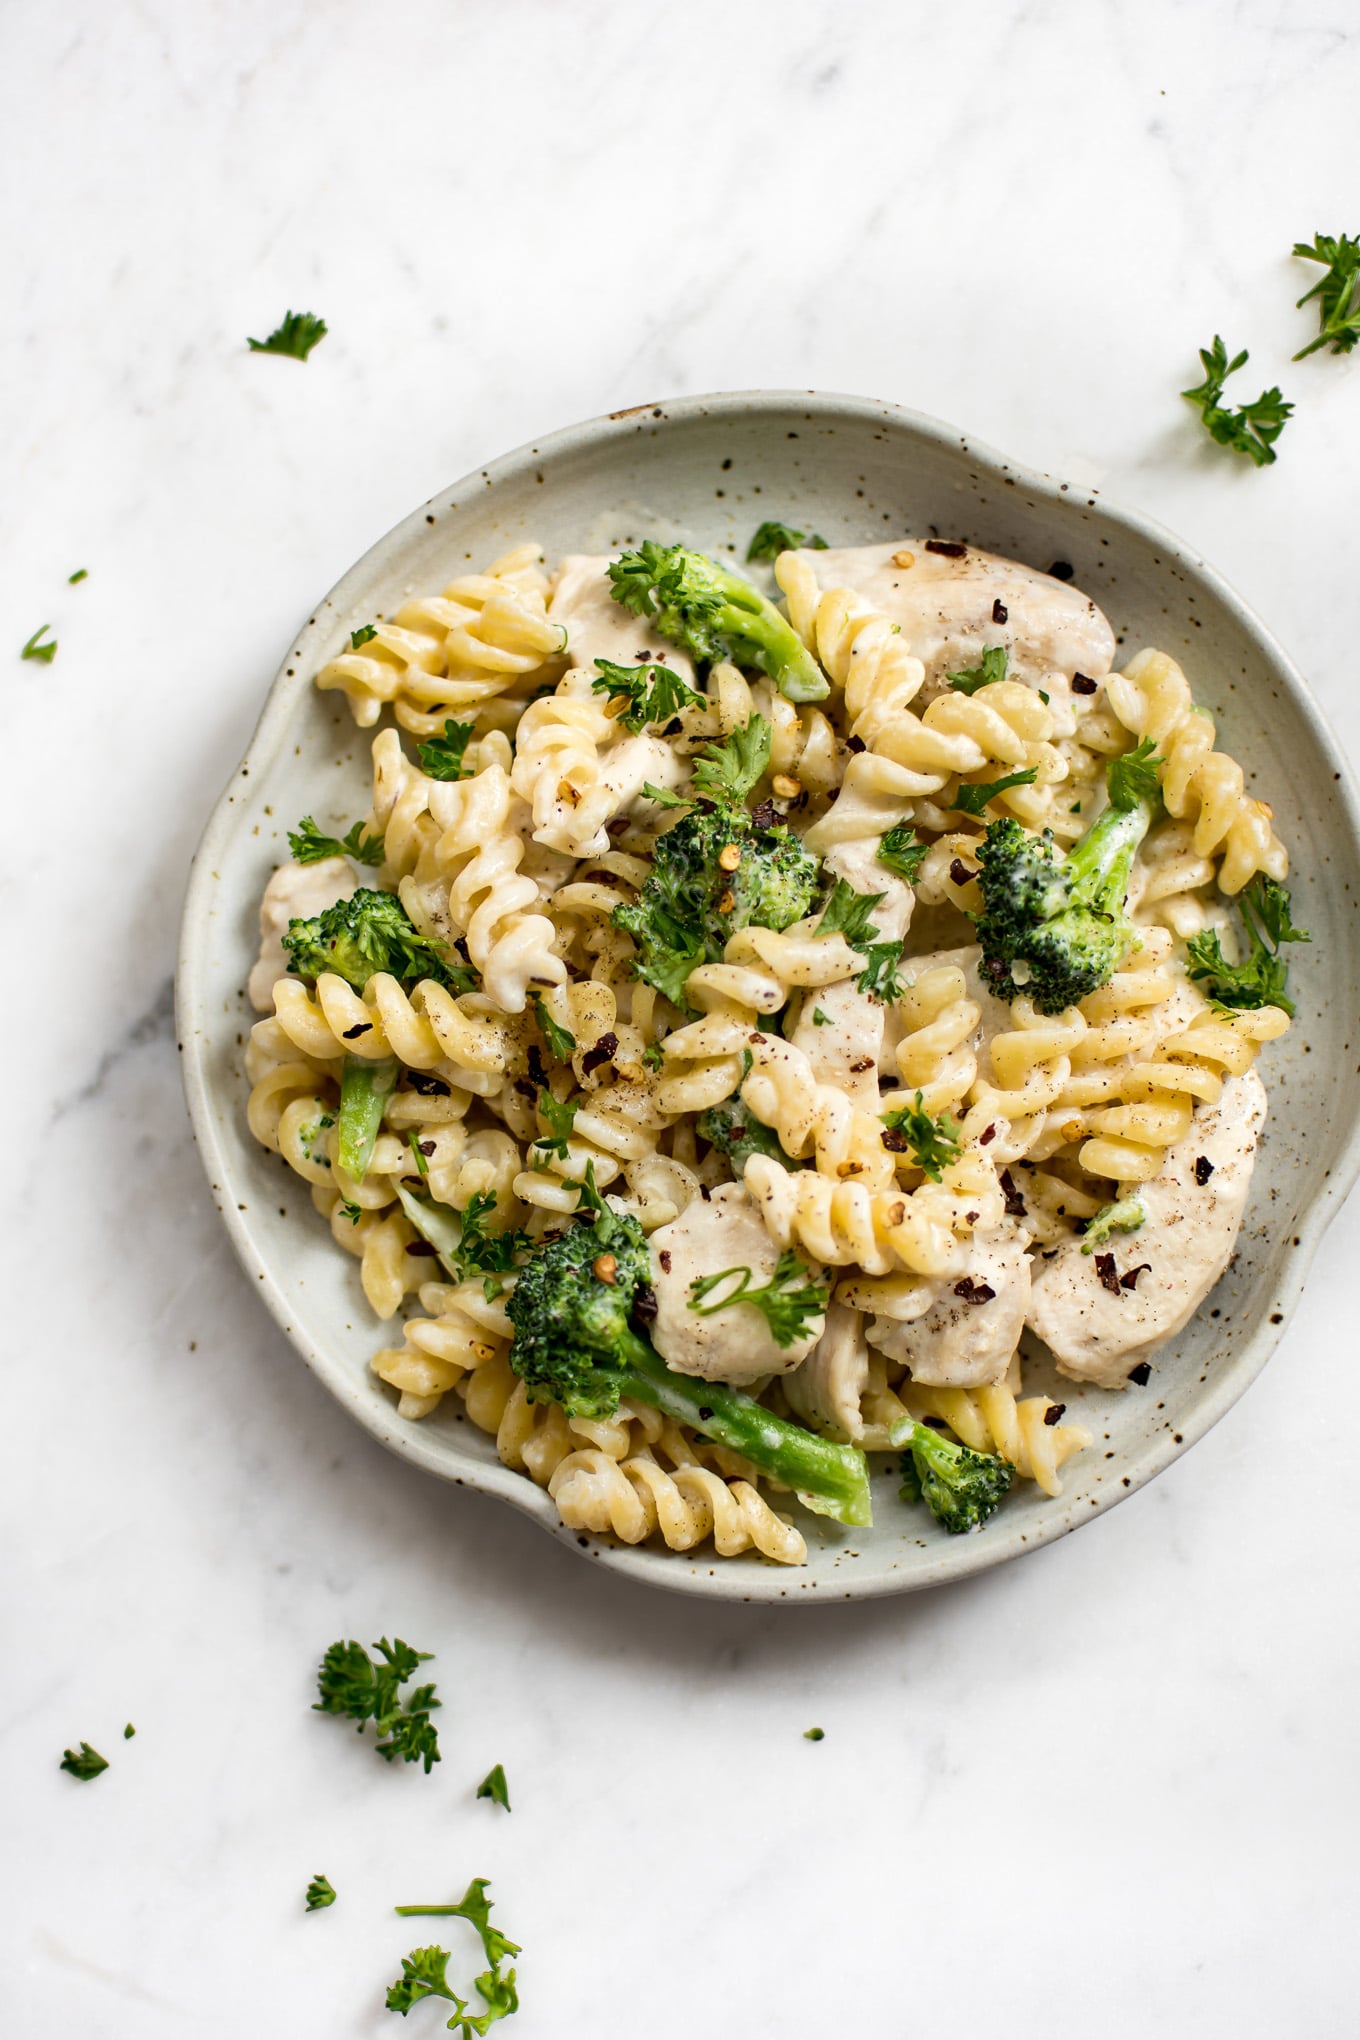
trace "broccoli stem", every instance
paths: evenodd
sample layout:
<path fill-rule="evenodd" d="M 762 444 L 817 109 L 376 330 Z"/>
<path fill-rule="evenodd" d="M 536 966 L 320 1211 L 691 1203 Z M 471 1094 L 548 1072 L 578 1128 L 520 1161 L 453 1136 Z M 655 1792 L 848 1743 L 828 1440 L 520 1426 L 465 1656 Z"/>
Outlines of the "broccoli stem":
<path fill-rule="evenodd" d="M 782 1419 L 739 1392 L 722 1385 L 672 1372 L 647 1340 L 625 1330 L 618 1353 L 631 1375 L 625 1391 L 746 1457 L 758 1470 L 795 1490 L 808 1508 L 854 1527 L 868 1526 L 873 1521 L 867 1463 L 861 1450 L 822 1438 Z"/>
<path fill-rule="evenodd" d="M 775 608 L 736 576 L 721 574 L 724 597 L 718 620 L 722 633 L 744 641 L 753 648 L 755 661 L 788 700 L 799 703 L 823 700 L 830 690 L 827 680 L 794 629 Z"/>
<path fill-rule="evenodd" d="M 345 1059 L 338 1124 L 338 1158 L 341 1166 L 357 1183 L 363 1180 L 373 1151 L 386 1102 L 395 1086 L 400 1066 L 396 1057 L 369 1061 L 349 1054 Z"/>
<path fill-rule="evenodd" d="M 1069 908 L 1079 906 L 1113 915 L 1123 914 L 1135 854 L 1152 821 L 1152 806 L 1142 799 L 1129 807 L 1109 806 L 1067 856 L 1062 868 L 1071 888 Z"/>

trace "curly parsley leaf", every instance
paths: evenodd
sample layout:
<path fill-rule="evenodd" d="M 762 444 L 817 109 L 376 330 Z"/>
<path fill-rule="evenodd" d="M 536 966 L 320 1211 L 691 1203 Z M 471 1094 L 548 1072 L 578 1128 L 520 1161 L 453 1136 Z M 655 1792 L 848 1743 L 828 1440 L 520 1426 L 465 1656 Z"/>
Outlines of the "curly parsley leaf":
<path fill-rule="evenodd" d="M 90 1781 L 108 1768 L 108 1761 L 87 1742 L 82 1740 L 78 1750 L 65 1749 L 59 1768 L 81 1781 Z"/>
<path fill-rule="evenodd" d="M 278 355 L 305 361 L 313 348 L 326 336 L 328 329 L 324 320 L 309 313 L 296 314 L 289 310 L 280 325 L 263 341 L 248 337 L 248 348 L 252 351 Z"/>
<path fill-rule="evenodd" d="M 1293 925 L 1288 890 L 1271 879 L 1258 876 L 1237 899 L 1238 910 L 1248 935 L 1250 954 L 1239 964 L 1230 964 L 1224 956 L 1218 931 L 1209 928 L 1192 937 L 1187 945 L 1187 969 L 1191 978 L 1204 984 L 1206 994 L 1215 1004 L 1234 1011 L 1274 1006 L 1293 1016 L 1294 1005 L 1288 994 L 1288 963 L 1279 952 L 1286 943 L 1312 940 L 1308 934 Z"/>
<path fill-rule="evenodd" d="M 898 971 L 904 945 L 900 940 L 869 944 L 862 952 L 866 960 L 866 967 L 855 979 L 857 989 L 888 1003 L 896 1001 L 901 995 L 903 987 Z"/>
<path fill-rule="evenodd" d="M 1005 678 L 1008 661 L 1008 653 L 1005 647 L 992 647 L 983 652 L 981 663 L 978 667 L 947 674 L 949 689 L 971 696 L 984 687 L 997 683 Z"/>
<path fill-rule="evenodd" d="M 692 801 L 685 797 L 678 795 L 647 780 L 641 788 L 643 796 L 665 808 L 678 808 L 692 805 Z"/>
<path fill-rule="evenodd" d="M 775 560 L 782 551 L 800 549 L 827 550 L 827 542 L 818 533 L 807 534 L 777 520 L 766 520 L 758 526 L 750 542 L 746 558 L 748 563 Z"/>
<path fill-rule="evenodd" d="M 416 1949 L 402 1959 L 402 1975 L 388 1988 L 385 2001 L 387 2009 L 406 2016 L 416 2004 L 433 1997 L 451 2003 L 456 2009 L 448 2024 L 448 2030 L 454 2030 L 467 2010 L 468 2001 L 460 1998 L 448 1984 L 446 1970 L 451 1953 L 440 1946 L 432 1945 Z M 470 2030 L 464 2021 L 464 2034 Z"/>
<path fill-rule="evenodd" d="M 830 1294 L 829 1286 L 815 1282 L 805 1264 L 791 1249 L 781 1253 L 772 1278 L 757 1287 L 750 1267 L 733 1267 L 707 1277 L 695 1278 L 690 1285 L 689 1308 L 704 1317 L 741 1303 L 751 1304 L 762 1311 L 776 1344 L 787 1347 L 804 1335 L 812 1321 L 826 1313 Z M 737 1284 L 715 1302 L 706 1301 L 718 1287 L 734 1280 Z"/>
<path fill-rule="evenodd" d="M 471 774 L 465 763 L 465 753 L 476 728 L 473 723 L 460 723 L 452 719 L 445 719 L 443 735 L 424 740 L 418 747 L 418 761 L 421 769 L 429 778 L 441 781 L 455 781 Z"/>
<path fill-rule="evenodd" d="M 768 720 L 758 714 L 751 716 L 745 725 L 733 731 L 722 745 L 707 745 L 698 755 L 693 768 L 693 783 L 695 791 L 720 804 L 735 805 L 744 803 L 766 769 L 770 756 L 771 730 Z"/>
<path fill-rule="evenodd" d="M 375 625 L 367 624 L 356 629 L 350 633 L 350 642 L 351 650 L 357 651 L 376 638 L 377 633 Z"/>
<path fill-rule="evenodd" d="M 1325 273 L 1296 303 L 1299 308 L 1316 299 L 1320 324 L 1319 334 L 1292 358 L 1297 361 L 1328 345 L 1335 354 L 1349 353 L 1360 340 L 1360 237 L 1315 235 L 1313 244 L 1295 243 L 1293 256 L 1322 265 Z"/>
<path fill-rule="evenodd" d="M 349 1717 L 361 1727 L 371 1719 L 379 1736 L 375 1748 L 389 1763 L 398 1755 L 408 1762 L 421 1761 L 427 1776 L 440 1757 L 436 1729 L 429 1716 L 439 1705 L 433 1684 L 420 1685 L 404 1698 L 399 1690 L 408 1683 L 418 1665 L 432 1655 L 415 1651 L 399 1638 L 392 1644 L 385 1637 L 373 1646 L 379 1663 L 356 1641 L 336 1641 L 325 1652 L 318 1674 L 318 1699 L 313 1710 Z"/>
<path fill-rule="evenodd" d="M 541 995 L 531 994 L 530 1001 L 536 1021 L 550 1053 L 559 1061 L 567 1062 L 575 1052 L 577 1045 L 575 1037 L 569 1031 L 554 1020 Z"/>
<path fill-rule="evenodd" d="M 21 659 L 34 661 L 50 664 L 54 658 L 58 649 L 58 641 L 54 639 L 44 643 L 43 638 L 50 629 L 50 625 L 44 624 L 33 634 L 23 647 L 20 654 Z"/>
<path fill-rule="evenodd" d="M 907 1152 L 929 1180 L 936 1183 L 941 1181 L 944 1168 L 956 1159 L 960 1151 L 960 1127 L 948 1113 L 933 1116 L 924 1107 L 922 1091 L 917 1090 L 915 1102 L 883 1114 L 884 1124 L 893 1140 L 885 1139 L 885 1144 L 900 1152 Z"/>
<path fill-rule="evenodd" d="M 462 1917 L 477 1931 L 488 1968 L 473 1984 L 487 2009 L 479 2015 L 469 2015 L 466 2001 L 458 1997 L 446 1979 L 450 1952 L 436 1946 L 413 1950 L 402 1962 L 402 1976 L 388 1989 L 386 2007 L 405 2015 L 415 2004 L 432 1997 L 440 1998 L 456 2007 L 447 2027 L 469 2040 L 473 2035 L 484 2036 L 492 2025 L 518 2011 L 515 1969 L 502 1970 L 502 1964 L 521 1952 L 519 1947 L 490 1923 L 491 1901 L 487 1898 L 488 1880 L 480 1878 L 471 1881 L 461 1901 L 455 1904 L 399 1906 L 394 1909 L 399 1916 Z"/>
<path fill-rule="evenodd" d="M 383 833 L 367 834 L 363 822 L 354 824 L 343 839 L 323 833 L 311 816 L 304 816 L 296 829 L 288 831 L 288 841 L 291 854 L 298 864 L 309 865 L 335 856 L 346 856 L 366 866 L 381 866 L 385 853 Z"/>
<path fill-rule="evenodd" d="M 812 1017 L 814 1025 L 819 1027 L 831 1024 L 831 1017 L 818 1005 L 814 1009 Z"/>
<path fill-rule="evenodd" d="M 922 863 L 930 847 L 926 842 L 918 841 L 910 823 L 904 821 L 891 828 L 883 835 L 876 853 L 877 862 L 911 884 L 915 883 Z"/>
<path fill-rule="evenodd" d="M 1034 783 L 1038 768 L 1026 768 L 991 782 L 973 783 L 960 783 L 952 804 L 955 810 L 977 817 L 982 816 L 991 800 L 1014 787 Z"/>
<path fill-rule="evenodd" d="M 475 1796 L 479 1799 L 491 1799 L 507 1811 L 511 1810 L 505 1773 L 502 1765 L 497 1762 L 478 1787 Z"/>
<path fill-rule="evenodd" d="M 487 1220 L 497 1209 L 494 1194 L 475 1192 L 461 1216 L 461 1235 L 457 1250 L 460 1275 L 465 1277 L 471 1273 L 504 1274 L 514 1271 L 517 1256 L 529 1243 L 526 1235 L 516 1228 L 493 1232 L 487 1229 Z"/>
<path fill-rule="evenodd" d="M 80 568 L 68 576 L 68 585 L 76 585 L 82 582 L 88 577 L 88 569 Z"/>
<path fill-rule="evenodd" d="M 596 656 L 594 663 L 600 675 L 591 682 L 593 691 L 607 695 L 611 701 L 626 704 L 615 717 L 621 727 L 635 735 L 650 725 L 667 723 L 683 708 L 705 705 L 705 698 L 665 664 L 651 663 L 629 667 Z"/>
<path fill-rule="evenodd" d="M 309 1912 L 326 1908 L 335 1902 L 337 1894 L 330 1882 L 324 1875 L 318 1874 L 311 1879 L 306 1889 L 305 1910 Z"/>
<path fill-rule="evenodd" d="M 1232 412 L 1221 404 L 1226 379 L 1247 363 L 1250 354 L 1244 349 L 1229 361 L 1223 339 L 1216 335 L 1211 349 L 1199 349 L 1205 380 L 1198 386 L 1180 392 L 1187 401 L 1199 407 L 1205 429 L 1214 441 L 1244 454 L 1259 467 L 1275 462 L 1274 446 L 1294 408 L 1284 400 L 1278 386 L 1264 391 L 1255 401 Z"/>
<path fill-rule="evenodd" d="M 819 936 L 841 931 L 850 946 L 865 951 L 879 933 L 869 918 L 886 894 L 859 894 L 844 878 L 838 878 L 814 931 Z"/>
<path fill-rule="evenodd" d="M 569 1156 L 569 1145 L 580 1100 L 558 1100 L 552 1092 L 545 1088 L 539 1094 L 537 1102 L 539 1113 L 549 1129 L 547 1134 L 536 1139 L 531 1145 L 536 1152 L 532 1164 L 535 1169 L 546 1169 L 553 1158 L 565 1164 Z"/>

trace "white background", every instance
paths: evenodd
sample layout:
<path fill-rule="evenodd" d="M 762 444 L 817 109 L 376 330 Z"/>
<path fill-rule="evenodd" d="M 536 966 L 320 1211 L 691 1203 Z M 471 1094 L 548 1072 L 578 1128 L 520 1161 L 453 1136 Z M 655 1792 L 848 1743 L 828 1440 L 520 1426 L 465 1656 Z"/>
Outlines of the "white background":
<path fill-rule="evenodd" d="M 295 626 L 372 539 L 475 463 L 565 422 L 660 396 L 746 386 L 813 386 L 898 399 L 1170 523 L 1227 573 L 1292 649 L 1354 753 L 1360 357 L 1288 362 L 1312 328 L 1293 240 L 1360 227 L 1355 134 L 1360 35 L 1346 0 L 929 5 L 295 0 L 10 0 L 0 19 L 4 103 L 0 635 L 6 760 L 4 1618 L 0 2027 L 8 2038 L 367 2036 L 393 2030 L 381 1993 L 421 1931 L 386 1910 L 491 1876 L 504 1926 L 524 1944 L 517 2040 L 732 2035 L 1354 2035 L 1356 1441 L 1350 1434 L 1360 1208 L 1337 1220 L 1279 1355 L 1246 1401 L 1156 1485 L 1059 1546 L 953 1591 L 853 1608 L 716 1609 L 639 1590 L 577 1561 L 507 1509 L 419 1477 L 346 1423 L 262 1313 L 211 1211 L 180 1100 L 168 989 L 186 861 Z M 383 1766 L 343 1725 L 309 1713 L 314 1662 L 331 1637 L 389 1632 L 437 1653 L 444 1760 L 433 1776 Z M 1299 407 L 1265 473 L 1210 447 L 1177 395 L 1215 329 Z M 305 367 L 245 351 L 291 307 L 323 313 L 332 332 Z M 61 1747 L 86 1736 L 114 1762 L 88 1787 L 57 1772 Z M 495 1760 L 509 1772 L 512 1815 L 471 1797 Z M 332 1911 L 304 1918 L 302 1888 L 323 1869 L 342 1895 Z M 61 642 L 50 668 L 16 658 L 40 622 Z"/>

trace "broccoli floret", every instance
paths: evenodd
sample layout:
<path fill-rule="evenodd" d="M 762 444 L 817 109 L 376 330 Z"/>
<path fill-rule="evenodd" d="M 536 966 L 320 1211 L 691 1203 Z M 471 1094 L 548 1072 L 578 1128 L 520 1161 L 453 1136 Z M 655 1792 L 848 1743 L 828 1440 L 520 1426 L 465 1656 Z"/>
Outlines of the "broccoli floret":
<path fill-rule="evenodd" d="M 1064 859 L 1056 856 L 1051 835 L 1031 836 L 1010 816 L 991 823 L 980 850 L 979 882 L 984 905 L 977 922 L 984 978 L 997 996 L 1010 1002 L 1023 992 L 1043 1015 L 1059 1014 L 1108 981 L 1137 937 L 1127 910 L 1127 891 L 1134 855 L 1151 822 L 1157 797 L 1157 759 L 1147 739 L 1112 764 L 1107 775 L 1110 805 Z"/>
<path fill-rule="evenodd" d="M 799 702 L 822 700 L 830 691 L 827 679 L 786 618 L 748 582 L 705 555 L 679 544 L 665 547 L 648 540 L 609 566 L 613 598 L 638 616 L 649 620 L 659 634 L 704 664 L 723 659 L 763 671 L 788 699 Z"/>
<path fill-rule="evenodd" d="M 1015 1479 L 1015 1468 L 1005 1458 L 982 1454 L 945 1437 L 929 1426 L 916 1421 L 906 1439 L 896 1432 L 894 1442 L 907 1444 L 900 1463 L 904 1481 L 899 1495 L 908 1502 L 924 1501 L 931 1512 L 950 1534 L 962 1534 L 979 1528 L 994 1513 Z"/>
<path fill-rule="evenodd" d="M 744 1456 L 762 1472 L 798 1492 L 809 1508 L 847 1524 L 864 1527 L 872 1521 L 867 1464 L 861 1451 L 818 1437 L 724 1385 L 673 1373 L 636 1325 L 651 1301 L 649 1252 L 638 1220 L 612 1212 L 595 1194 L 591 1170 L 583 1199 L 594 1198 L 594 1219 L 536 1247 L 506 1305 L 516 1332 L 509 1359 L 534 1399 L 558 1401 L 569 1415 L 598 1419 L 614 1414 L 622 1395 L 644 1401 Z"/>
<path fill-rule="evenodd" d="M 290 957 L 289 970 L 312 982 L 325 971 L 339 975 L 360 992 L 375 974 L 388 971 L 407 988 L 424 979 L 466 990 L 474 981 L 470 972 L 449 963 L 441 946 L 422 938 L 395 895 L 362 887 L 351 896 L 314 917 L 292 919 L 282 942 Z"/>
<path fill-rule="evenodd" d="M 731 934 L 751 925 L 781 930 L 807 915 L 816 893 L 821 863 L 781 821 L 758 820 L 739 802 L 737 788 L 749 791 L 763 766 L 751 755 L 736 777 L 720 768 L 758 748 L 748 741 L 759 725 L 766 739 L 762 759 L 768 752 L 768 725 L 756 718 L 710 757 L 702 789 L 717 796 L 694 808 L 656 841 L 651 869 L 636 903 L 622 904 L 613 911 L 613 923 L 633 936 L 639 947 L 638 974 L 678 1005 L 682 1005 L 685 980 L 698 964 L 720 960 Z"/>
<path fill-rule="evenodd" d="M 704 1110 L 696 1122 L 697 1134 L 730 1160 L 735 1176 L 741 1176 L 747 1158 L 753 1153 L 765 1155 L 780 1162 L 788 1169 L 796 1166 L 785 1154 L 774 1133 L 755 1117 L 740 1096 L 736 1096 Z"/>

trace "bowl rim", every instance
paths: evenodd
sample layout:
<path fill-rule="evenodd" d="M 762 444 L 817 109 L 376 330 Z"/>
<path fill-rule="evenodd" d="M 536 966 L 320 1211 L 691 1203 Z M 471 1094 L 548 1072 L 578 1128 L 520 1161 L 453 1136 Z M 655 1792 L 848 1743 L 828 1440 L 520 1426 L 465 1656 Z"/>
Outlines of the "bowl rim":
<path fill-rule="evenodd" d="M 1261 1300 L 1255 1325 L 1226 1368 L 1210 1381 L 1176 1434 L 1162 1430 L 1144 1450 L 1129 1485 L 1104 1484 L 1079 1513 L 1055 1511 L 1025 1533 L 956 1539 L 927 1547 L 928 1556 L 908 1574 L 885 1568 L 824 1583 L 770 1563 L 738 1564 L 580 1535 L 560 1523 L 550 1499 L 536 1484 L 494 1460 L 456 1473 L 416 1426 L 363 1397 L 342 1364 L 305 1334 L 255 1241 L 250 1217 L 230 1191 L 231 1162 L 218 1133 L 207 1053 L 212 1040 L 200 962 L 201 933 L 211 922 L 219 867 L 243 810 L 233 794 L 239 781 L 272 763 L 314 678 L 307 648 L 370 579 L 417 536 L 429 537 L 429 511 L 490 493 L 540 463 L 659 425 L 681 425 L 696 418 L 802 412 L 806 420 L 889 424 L 940 446 L 1053 503 L 1084 507 L 1155 546 L 1207 587 L 1275 669 L 1331 770 L 1356 857 L 1360 863 L 1360 793 L 1350 763 L 1304 677 L 1257 613 L 1199 553 L 1161 523 L 1088 487 L 1064 482 L 1020 463 L 939 419 L 883 400 L 831 391 L 731 390 L 644 403 L 591 417 L 522 444 L 429 497 L 374 542 L 315 605 L 281 660 L 244 753 L 213 807 L 190 865 L 180 923 L 175 985 L 176 1026 L 186 1104 L 210 1188 L 234 1249 L 271 1315 L 314 1374 L 361 1425 L 393 1453 L 453 1484 L 473 1487 L 512 1504 L 569 1547 L 634 1580 L 711 1600 L 813 1605 L 907 1593 L 971 1576 L 1043 1547 L 1129 1498 L 1204 1437 L 1256 1380 L 1283 1335 L 1325 1231 L 1360 1173 L 1360 1112 L 1351 1122 L 1329 1174 L 1317 1176 L 1294 1224 L 1295 1250 L 1282 1262 L 1274 1287 Z"/>

